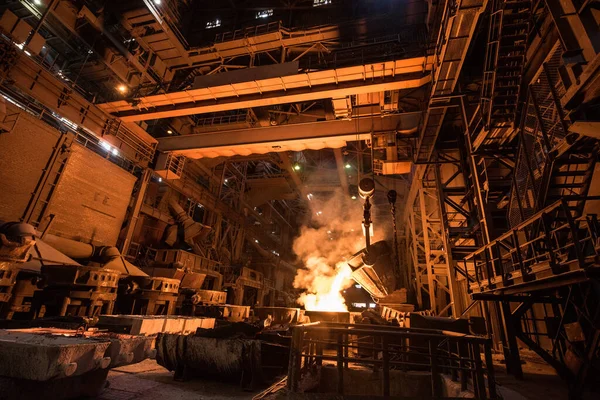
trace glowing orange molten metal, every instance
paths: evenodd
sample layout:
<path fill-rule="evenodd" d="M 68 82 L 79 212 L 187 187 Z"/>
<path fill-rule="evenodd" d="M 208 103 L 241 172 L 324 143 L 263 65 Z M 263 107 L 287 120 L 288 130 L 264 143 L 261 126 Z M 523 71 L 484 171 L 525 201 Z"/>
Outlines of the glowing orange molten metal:
<path fill-rule="evenodd" d="M 341 291 L 352 284 L 350 277 L 352 271 L 348 265 L 344 262 L 339 262 L 334 269 L 321 257 L 311 257 L 305 262 L 308 269 L 299 271 L 294 282 L 294 287 L 307 288 L 306 292 L 299 297 L 298 302 L 304 305 L 306 310 L 313 311 L 348 311 Z"/>

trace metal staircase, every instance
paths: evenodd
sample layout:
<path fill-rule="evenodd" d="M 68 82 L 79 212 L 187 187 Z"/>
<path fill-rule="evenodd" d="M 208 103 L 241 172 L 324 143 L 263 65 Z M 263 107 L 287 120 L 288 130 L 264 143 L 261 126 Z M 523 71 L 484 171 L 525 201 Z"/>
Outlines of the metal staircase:
<path fill-rule="evenodd" d="M 486 132 L 501 128 L 508 128 L 513 127 L 516 120 L 523 72 L 525 64 L 527 47 L 529 36 L 532 11 L 532 1 L 511 1 L 493 0 L 486 53 L 481 102 L 481 107 Z M 496 135 L 492 140 L 504 140 L 504 135 Z"/>
<path fill-rule="evenodd" d="M 506 334 L 505 355 L 510 373 L 522 376 L 516 337 L 558 371 L 558 375 L 569 383 L 570 399 L 580 399 L 584 383 L 589 379 L 594 379 L 597 374 L 600 339 L 600 310 L 597 306 L 600 296 L 600 238 L 600 225 L 596 213 L 573 217 L 564 198 L 542 209 L 492 242 L 466 257 L 464 261 L 465 274 L 469 265 L 473 268 L 475 277 L 470 285 L 473 300 L 495 301 L 501 305 Z M 581 201 L 599 201 L 598 196 L 580 197 Z"/>
<path fill-rule="evenodd" d="M 553 169 L 546 197 L 546 204 L 551 203 L 562 198 L 566 203 L 570 213 L 573 218 L 579 218 L 583 213 L 585 202 L 584 198 L 588 194 L 600 150 L 600 147 L 597 141 L 592 139 L 584 139 L 579 141 L 565 154 L 555 160 L 553 164 Z M 560 217 L 564 219 L 565 215 Z"/>
<path fill-rule="evenodd" d="M 457 1 L 445 1 L 441 23 L 433 54 L 434 62 L 434 69 L 432 73 L 432 86 L 427 111 L 421 124 L 419 137 L 415 151 L 415 162 L 420 163 L 428 163 L 432 157 L 437 140 L 449 108 L 456 105 L 453 96 L 468 50 L 475 35 L 477 25 L 481 15 L 485 11 L 488 0 L 477 0 L 473 2 Z"/>
<path fill-rule="evenodd" d="M 583 178 L 590 179 L 593 165 L 587 165 L 593 161 L 590 152 L 595 142 L 590 139 L 577 140 L 577 135 L 569 135 L 569 124 L 559 99 L 566 92 L 558 71 L 563 64 L 562 57 L 562 47 L 557 44 L 532 79 L 528 89 L 518 131 L 519 141 L 508 215 L 511 226 L 515 226 L 528 218 L 540 209 L 564 196 L 583 195 L 587 194 L 587 187 L 583 182 Z"/>

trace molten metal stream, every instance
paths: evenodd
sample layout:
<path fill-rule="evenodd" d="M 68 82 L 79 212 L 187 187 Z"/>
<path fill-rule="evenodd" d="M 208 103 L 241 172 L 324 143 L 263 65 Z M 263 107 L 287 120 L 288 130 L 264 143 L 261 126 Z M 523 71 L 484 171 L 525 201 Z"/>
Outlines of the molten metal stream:
<path fill-rule="evenodd" d="M 326 264 L 322 258 L 312 258 L 307 261 L 312 280 L 306 292 L 300 296 L 299 302 L 304 305 L 306 310 L 313 311 L 348 311 L 342 294 L 342 290 L 349 286 L 352 282 L 350 278 L 352 270 L 344 261 L 337 264 L 333 274 L 323 274 L 319 273 L 333 269 Z"/>

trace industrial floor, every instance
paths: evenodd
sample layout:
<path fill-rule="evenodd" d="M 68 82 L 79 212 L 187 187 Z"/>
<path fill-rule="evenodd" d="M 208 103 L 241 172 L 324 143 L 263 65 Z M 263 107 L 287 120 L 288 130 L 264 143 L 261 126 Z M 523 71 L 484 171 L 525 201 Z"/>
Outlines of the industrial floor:
<path fill-rule="evenodd" d="M 173 377 L 173 373 L 160 366 L 153 360 L 146 360 L 140 363 L 112 370 L 109 374 L 109 384 L 102 395 L 93 400 L 213 400 L 230 399 L 241 400 L 252 399 L 258 392 L 246 392 L 234 383 L 227 383 L 196 379 L 185 382 L 175 381 Z M 503 363 L 495 364 L 498 385 L 504 400 L 563 400 L 568 398 L 566 386 L 556 375 L 552 368 L 542 363 L 528 360 L 523 364 L 524 380 L 519 381 L 506 374 Z M 591 394 L 586 394 L 585 399 L 598 398 Z"/>
<path fill-rule="evenodd" d="M 213 400 L 230 399 L 243 400 L 250 399 L 257 393 L 243 392 L 238 385 L 211 381 L 193 380 L 185 382 L 175 381 L 173 377 L 173 373 L 160 366 L 153 360 L 146 360 L 140 363 L 114 369 L 109 372 L 108 387 L 96 400 L 131 400 L 135 399 L 152 400 Z"/>

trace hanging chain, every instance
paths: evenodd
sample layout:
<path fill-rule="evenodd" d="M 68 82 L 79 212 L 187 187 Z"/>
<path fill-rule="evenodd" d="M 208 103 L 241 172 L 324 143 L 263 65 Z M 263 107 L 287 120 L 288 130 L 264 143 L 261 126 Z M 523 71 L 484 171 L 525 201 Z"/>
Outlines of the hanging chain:
<path fill-rule="evenodd" d="M 387 197 L 390 204 L 393 226 L 394 238 L 393 242 L 394 248 L 393 255 L 394 253 L 394 270 L 397 282 L 401 282 L 401 278 L 399 262 L 398 247 L 398 238 L 396 218 L 396 209 L 395 205 L 397 197 L 397 193 L 394 189 L 387 192 Z"/>

